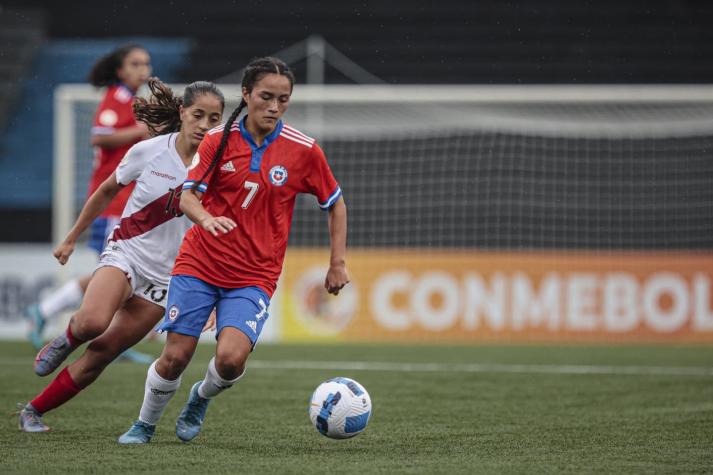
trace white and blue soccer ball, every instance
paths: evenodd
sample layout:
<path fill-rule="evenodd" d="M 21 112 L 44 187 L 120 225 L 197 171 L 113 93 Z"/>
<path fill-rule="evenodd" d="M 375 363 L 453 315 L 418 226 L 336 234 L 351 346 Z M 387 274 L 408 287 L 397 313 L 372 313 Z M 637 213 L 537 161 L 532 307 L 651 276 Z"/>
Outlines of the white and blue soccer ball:
<path fill-rule="evenodd" d="M 344 439 L 356 436 L 366 428 L 372 412 L 371 398 L 365 388 L 353 379 L 338 377 L 326 381 L 319 385 L 312 395 L 309 408 L 309 414 L 312 425 L 322 434 L 332 439 Z"/>

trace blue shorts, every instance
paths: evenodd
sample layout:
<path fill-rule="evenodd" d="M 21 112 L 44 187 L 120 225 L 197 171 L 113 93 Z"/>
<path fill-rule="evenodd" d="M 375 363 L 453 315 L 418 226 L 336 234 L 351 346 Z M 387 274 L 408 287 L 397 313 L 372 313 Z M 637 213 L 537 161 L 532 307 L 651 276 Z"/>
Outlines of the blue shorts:
<path fill-rule="evenodd" d="M 110 216 L 112 217 L 99 217 L 94 220 L 90 227 L 89 233 L 88 246 L 99 254 L 103 252 L 107 244 L 107 240 L 114 227 L 120 222 L 120 217 Z"/>
<path fill-rule="evenodd" d="M 254 347 L 269 315 L 267 311 L 270 301 L 266 293 L 258 287 L 249 287 L 233 289 L 217 287 L 193 276 L 183 275 L 175 275 L 170 280 L 164 320 L 157 330 L 182 334 L 198 338 L 214 307 L 217 311 L 216 326 L 216 339 L 224 327 L 234 327 L 246 334 Z"/>

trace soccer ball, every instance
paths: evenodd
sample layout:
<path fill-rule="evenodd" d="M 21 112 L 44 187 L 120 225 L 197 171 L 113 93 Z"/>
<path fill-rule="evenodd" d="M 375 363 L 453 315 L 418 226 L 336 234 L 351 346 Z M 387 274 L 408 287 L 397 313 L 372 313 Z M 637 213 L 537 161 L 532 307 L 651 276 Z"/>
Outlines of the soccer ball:
<path fill-rule="evenodd" d="M 309 416 L 312 424 L 319 432 L 327 437 L 335 439 L 342 439 L 354 437 L 363 431 L 366 427 L 371 414 L 371 399 L 365 388 L 353 379 L 338 377 L 326 381 L 319 385 L 311 397 L 309 409 Z"/>

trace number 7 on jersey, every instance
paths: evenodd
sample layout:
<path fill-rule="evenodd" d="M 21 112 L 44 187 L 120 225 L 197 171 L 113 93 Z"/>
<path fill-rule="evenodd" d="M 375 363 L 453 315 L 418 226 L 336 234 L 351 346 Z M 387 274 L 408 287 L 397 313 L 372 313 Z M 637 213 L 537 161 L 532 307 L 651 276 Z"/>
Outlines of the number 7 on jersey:
<path fill-rule="evenodd" d="M 248 194 L 242 204 L 242 209 L 247 209 L 253 199 L 259 188 L 259 184 L 251 181 L 246 181 L 244 184 L 244 188 L 249 190 Z"/>

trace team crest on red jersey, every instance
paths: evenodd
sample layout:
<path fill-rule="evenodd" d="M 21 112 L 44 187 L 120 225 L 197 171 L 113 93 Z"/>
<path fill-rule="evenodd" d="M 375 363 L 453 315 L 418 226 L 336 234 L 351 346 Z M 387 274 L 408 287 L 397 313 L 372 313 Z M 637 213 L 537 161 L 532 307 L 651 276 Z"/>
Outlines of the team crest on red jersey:
<path fill-rule="evenodd" d="M 269 178 L 272 184 L 276 186 L 280 186 L 284 185 L 287 179 L 288 175 L 287 170 L 282 166 L 277 165 L 271 168 L 269 174 Z"/>

